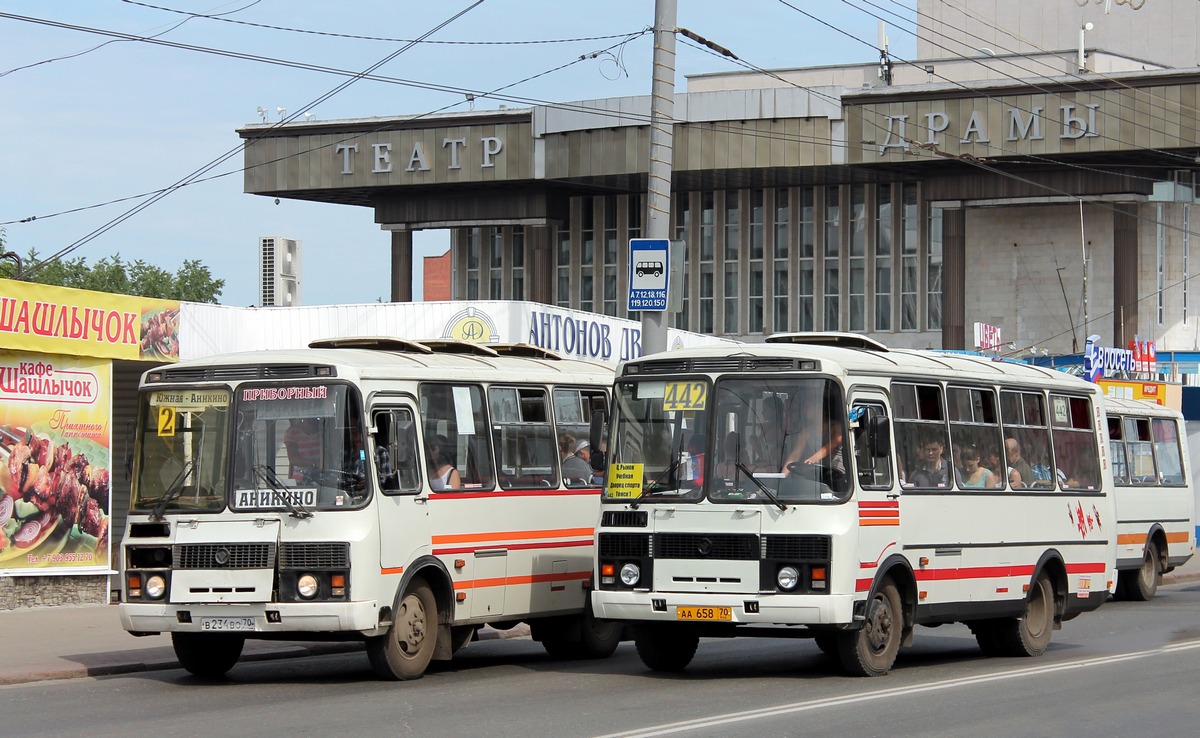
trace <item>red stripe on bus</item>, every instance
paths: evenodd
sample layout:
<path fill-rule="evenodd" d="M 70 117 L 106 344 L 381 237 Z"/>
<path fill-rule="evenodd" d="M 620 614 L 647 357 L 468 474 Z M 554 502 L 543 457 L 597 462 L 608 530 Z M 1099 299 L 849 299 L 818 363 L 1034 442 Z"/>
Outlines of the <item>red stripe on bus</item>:
<path fill-rule="evenodd" d="M 457 534 L 437 536 L 432 536 L 431 541 L 434 545 L 438 544 L 484 542 L 501 542 L 531 539 L 576 537 L 585 536 L 591 538 L 594 534 L 594 528 L 570 528 L 566 529 L 558 529 Z"/>
<path fill-rule="evenodd" d="M 595 543 L 593 539 L 586 540 L 517 544 L 502 544 L 502 548 L 509 550 L 548 549 L 554 548 L 591 546 Z M 434 555 L 466 554 L 473 553 L 479 550 L 488 550 L 496 548 L 495 546 L 475 546 L 471 547 L 436 549 L 432 550 Z"/>
<path fill-rule="evenodd" d="M 402 574 L 404 570 L 404 567 L 388 567 L 386 568 L 381 568 L 381 575 L 385 575 Z"/>
<path fill-rule="evenodd" d="M 860 510 L 859 513 L 861 517 L 868 518 L 879 518 L 900 519 L 899 511 L 895 510 Z"/>
<path fill-rule="evenodd" d="M 866 508 L 891 508 L 898 509 L 899 505 L 898 501 L 859 501 L 859 506 L 860 510 Z"/>
<path fill-rule="evenodd" d="M 551 574 L 541 574 L 522 576 L 457 581 L 453 586 L 456 590 L 538 583 L 585 580 L 593 576 L 589 570 L 584 572 L 567 572 Z"/>
<path fill-rule="evenodd" d="M 603 490 L 599 488 L 567 489 L 552 489 L 535 488 L 531 489 L 514 489 L 479 492 L 448 492 L 432 493 L 428 496 L 430 500 L 481 499 L 488 498 L 525 497 L 567 496 L 599 496 Z"/>

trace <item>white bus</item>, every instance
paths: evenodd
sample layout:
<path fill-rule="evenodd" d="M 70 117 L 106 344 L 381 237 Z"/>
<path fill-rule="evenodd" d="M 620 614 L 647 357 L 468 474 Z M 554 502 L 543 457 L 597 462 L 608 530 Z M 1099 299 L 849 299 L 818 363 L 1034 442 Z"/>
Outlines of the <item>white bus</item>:
<path fill-rule="evenodd" d="M 561 474 L 560 445 L 587 438 L 591 414 L 607 406 L 614 372 L 598 364 L 560 359 L 533 347 L 365 338 L 318 341 L 306 350 L 243 353 L 186 362 L 147 371 L 142 380 L 130 510 L 122 548 L 122 625 L 135 635 L 169 632 L 179 661 L 193 675 L 220 676 L 237 662 L 246 639 L 364 639 L 372 668 L 384 679 L 417 679 L 432 659 L 448 659 L 486 623 L 504 629 L 524 620 L 550 653 L 562 657 L 604 657 L 616 649 L 620 627 L 597 622 L 590 616 L 594 529 L 600 491 L 590 475 Z"/>
<path fill-rule="evenodd" d="M 1145 401 L 1107 398 L 1108 431 L 1114 481 L 1117 522 L 1117 598 L 1144 601 L 1154 598 L 1163 574 L 1185 564 L 1195 552 L 1195 506 L 1183 418 L 1179 412 Z"/>
<path fill-rule="evenodd" d="M 764 344 L 674 351 L 627 362 L 618 372 L 609 447 L 610 461 L 597 536 L 597 587 L 591 596 L 595 615 L 631 624 L 640 658 L 653 670 L 678 671 L 692 661 L 700 636 L 810 636 L 854 675 L 882 675 L 890 670 L 901 646 L 911 643 L 915 626 L 966 622 L 986 654 L 1041 655 L 1061 622 L 1102 605 L 1115 585 L 1116 528 L 1103 399 L 1097 386 L 1057 371 L 972 356 L 889 349 L 865 337 L 846 333 L 774 336 Z M 1025 480 L 1006 463 L 1003 449 L 1008 438 L 1019 438 L 1029 460 Z"/>

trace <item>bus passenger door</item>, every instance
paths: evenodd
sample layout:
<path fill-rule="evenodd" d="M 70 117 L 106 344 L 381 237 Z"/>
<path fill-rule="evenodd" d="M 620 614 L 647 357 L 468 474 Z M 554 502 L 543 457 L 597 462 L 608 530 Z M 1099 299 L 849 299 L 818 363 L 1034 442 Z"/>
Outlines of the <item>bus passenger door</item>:
<path fill-rule="evenodd" d="M 393 576 L 398 583 L 403 572 L 418 557 L 431 554 L 431 540 L 428 493 L 424 491 L 423 478 L 425 474 L 419 451 L 418 428 L 415 409 L 407 401 L 387 406 L 375 406 L 371 413 L 372 450 L 378 483 L 378 527 L 381 573 L 385 576 Z"/>
<path fill-rule="evenodd" d="M 859 591 L 864 592 L 871 584 L 882 561 L 890 555 L 901 552 L 900 501 L 901 489 L 896 479 L 890 417 L 886 397 L 879 391 L 859 389 L 851 393 L 850 438 L 853 444 L 855 485 L 858 511 L 858 560 L 855 564 Z"/>

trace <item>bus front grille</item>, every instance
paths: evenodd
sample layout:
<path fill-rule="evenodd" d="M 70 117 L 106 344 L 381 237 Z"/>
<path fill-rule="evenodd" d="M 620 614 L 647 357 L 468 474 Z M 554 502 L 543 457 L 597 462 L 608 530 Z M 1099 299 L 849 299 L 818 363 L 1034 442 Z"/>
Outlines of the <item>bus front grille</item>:
<path fill-rule="evenodd" d="M 210 544 L 175 544 L 172 554 L 175 568 L 180 570 L 227 569 L 259 569 L 274 568 L 275 558 L 275 545 L 270 543 L 212 543 Z"/>
<path fill-rule="evenodd" d="M 758 536 L 752 534 L 660 533 L 655 535 L 654 548 L 656 559 L 698 559 L 721 560 L 760 560 L 760 548 Z"/>

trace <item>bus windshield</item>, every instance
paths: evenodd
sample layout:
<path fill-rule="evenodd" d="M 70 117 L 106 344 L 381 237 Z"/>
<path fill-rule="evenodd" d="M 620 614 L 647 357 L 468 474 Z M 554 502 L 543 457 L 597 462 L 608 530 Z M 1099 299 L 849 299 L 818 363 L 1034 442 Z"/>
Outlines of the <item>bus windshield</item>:
<path fill-rule="evenodd" d="M 844 448 L 845 410 L 840 387 L 830 379 L 811 377 L 785 378 L 733 377 L 718 381 L 714 392 L 705 380 L 623 380 L 617 385 L 612 465 L 605 491 L 605 499 L 649 501 L 678 500 L 697 501 L 705 497 L 714 502 L 753 502 L 766 504 L 841 501 L 851 491 Z"/>
<path fill-rule="evenodd" d="M 315 509 L 344 509 L 364 505 L 368 495 L 369 467 L 360 408 L 353 390 L 343 384 L 301 386 L 243 385 L 234 394 L 223 388 L 154 390 L 143 395 L 138 471 L 133 481 L 131 509 L 149 509 L 158 515 L 171 511 L 220 511 L 228 505 L 232 510 L 278 510 L 304 515 Z"/>
<path fill-rule="evenodd" d="M 223 388 L 156 390 L 142 394 L 136 467 L 131 484 L 131 509 L 151 509 L 159 511 L 218 511 L 224 508 L 226 496 L 226 465 L 231 393 Z"/>

